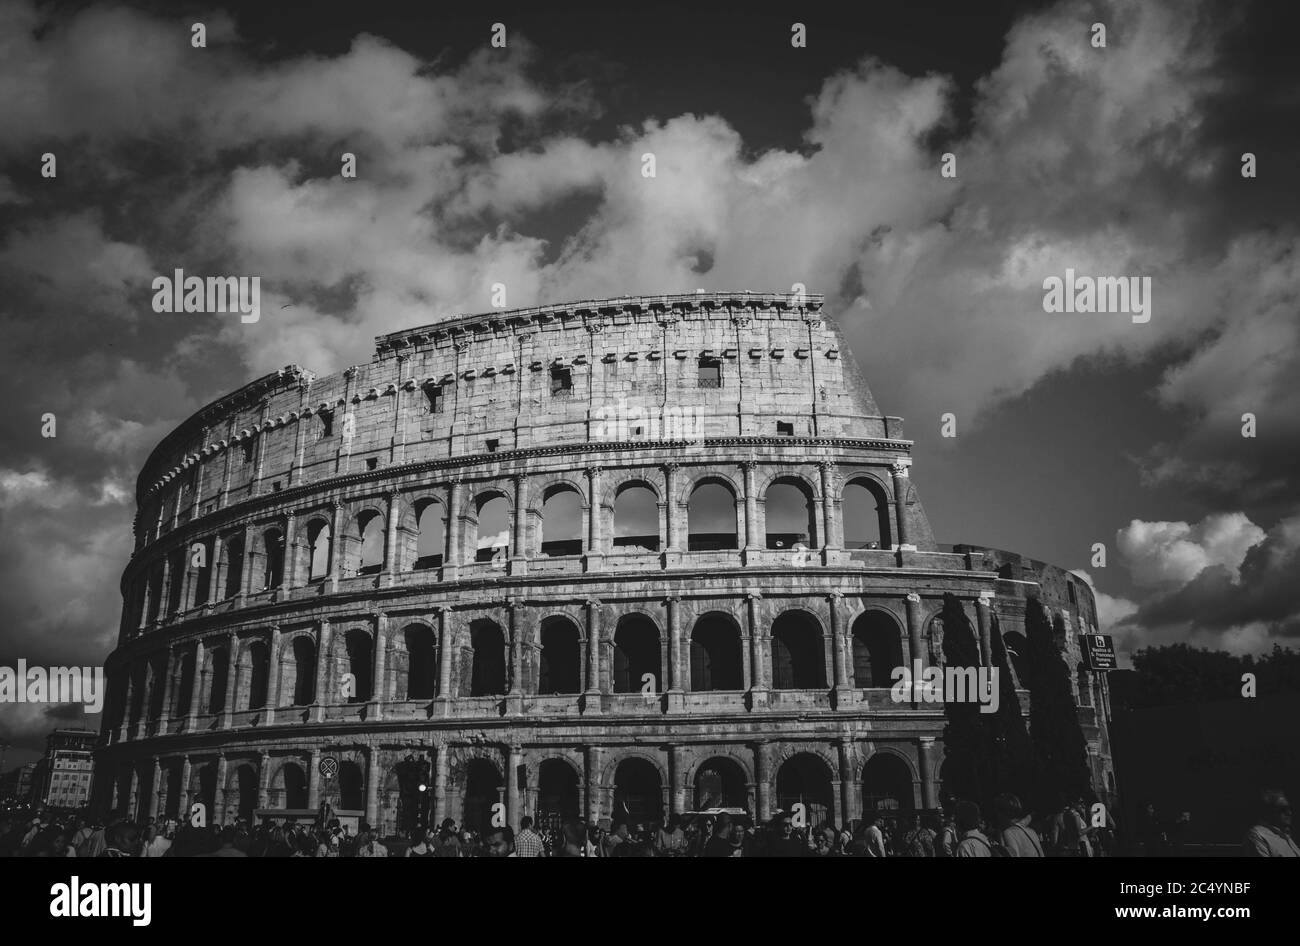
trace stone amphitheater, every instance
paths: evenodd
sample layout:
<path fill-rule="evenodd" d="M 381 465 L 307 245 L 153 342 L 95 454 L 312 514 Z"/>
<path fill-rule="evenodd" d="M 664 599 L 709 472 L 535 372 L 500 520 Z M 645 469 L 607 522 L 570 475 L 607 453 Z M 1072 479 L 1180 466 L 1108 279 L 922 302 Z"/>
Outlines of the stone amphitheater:
<path fill-rule="evenodd" d="M 111 692 L 97 756 L 97 806 L 140 817 L 175 816 L 201 801 L 214 820 L 313 815 L 325 800 L 342 819 L 367 820 L 388 835 L 444 816 L 482 827 L 499 803 L 508 817 L 645 820 L 715 806 L 742 806 L 759 817 L 803 803 L 811 822 L 851 822 L 867 810 L 936 808 L 944 785 L 943 705 L 894 701 L 890 689 L 895 666 L 942 663 L 943 596 L 959 600 L 986 665 L 998 634 L 1020 661 L 1028 601 L 1049 609 L 1071 680 L 1098 794 L 1113 792 L 1105 679 L 1082 665 L 1078 635 L 1097 630 L 1092 591 L 1067 571 L 993 548 L 937 545 L 912 479 L 912 447 L 899 418 L 882 415 L 817 294 L 698 293 L 588 301 L 455 318 L 377 338 L 373 360 L 325 378 L 291 365 L 214 402 L 177 427 L 153 452 L 138 479 L 134 553 L 121 581 L 125 605 L 118 646 L 106 663 Z"/>

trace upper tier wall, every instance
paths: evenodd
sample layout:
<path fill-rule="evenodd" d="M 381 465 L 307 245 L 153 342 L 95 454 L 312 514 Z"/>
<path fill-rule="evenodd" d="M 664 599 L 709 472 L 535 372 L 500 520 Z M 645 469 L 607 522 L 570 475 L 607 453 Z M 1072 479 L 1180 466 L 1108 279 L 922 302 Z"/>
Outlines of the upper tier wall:
<path fill-rule="evenodd" d="M 137 545 L 171 524 L 211 511 L 222 493 L 228 504 L 275 489 L 383 466 L 558 444 L 636 439 L 667 440 L 776 435 L 873 440 L 901 440 L 901 420 L 882 416 L 869 390 L 846 364 L 839 328 L 821 317 L 821 296 L 695 294 L 602 301 L 472 316 L 379 337 L 373 361 L 321 379 L 295 366 L 262 378 L 205 408 L 167 437 L 149 459 L 138 481 Z M 700 358 L 718 359 L 721 384 L 707 387 L 700 379 Z M 568 369 L 570 390 L 554 391 L 556 369 Z M 440 386 L 442 403 L 435 412 L 428 390 Z"/>

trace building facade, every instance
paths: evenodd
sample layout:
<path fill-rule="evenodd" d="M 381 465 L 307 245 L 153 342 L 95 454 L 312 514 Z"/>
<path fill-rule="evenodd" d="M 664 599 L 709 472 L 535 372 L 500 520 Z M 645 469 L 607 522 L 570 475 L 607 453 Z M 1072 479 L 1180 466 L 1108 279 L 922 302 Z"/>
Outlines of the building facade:
<path fill-rule="evenodd" d="M 509 817 L 647 818 L 714 805 L 741 805 L 761 817 L 802 802 L 813 821 L 857 819 L 866 807 L 935 808 L 942 787 L 944 707 L 894 702 L 889 687 L 895 666 L 943 661 L 939 612 L 946 593 L 961 600 L 987 663 L 993 634 L 1021 634 L 1028 598 L 1052 611 L 1063 655 L 1079 664 L 1078 632 L 1096 628 L 1091 590 L 1063 570 L 990 549 L 937 546 L 911 477 L 912 449 L 898 418 L 882 415 L 817 296 L 702 293 L 557 305 L 459 318 L 379 337 L 372 361 L 322 379 L 291 365 L 200 410 L 158 445 L 139 476 L 135 552 L 121 580 L 125 604 L 119 645 L 109 660 L 110 698 L 100 752 L 102 805 L 135 814 L 177 814 L 199 801 L 218 819 L 315 810 L 322 799 L 391 833 L 422 817 L 483 823 L 497 803 Z M 1104 685 L 1082 670 L 1074 683 L 1100 789 L 1110 777 Z"/>
<path fill-rule="evenodd" d="M 88 805 L 92 797 L 94 769 L 94 753 L 97 734 L 91 730 L 56 730 L 47 737 L 46 753 L 43 759 L 41 777 L 37 800 L 47 808 L 62 809 L 81 809 Z"/>
<path fill-rule="evenodd" d="M 33 782 L 38 763 L 30 762 L 19 766 L 0 776 L 0 800 L 7 800 L 12 799 L 15 803 L 28 804 L 32 800 L 33 790 Z"/>

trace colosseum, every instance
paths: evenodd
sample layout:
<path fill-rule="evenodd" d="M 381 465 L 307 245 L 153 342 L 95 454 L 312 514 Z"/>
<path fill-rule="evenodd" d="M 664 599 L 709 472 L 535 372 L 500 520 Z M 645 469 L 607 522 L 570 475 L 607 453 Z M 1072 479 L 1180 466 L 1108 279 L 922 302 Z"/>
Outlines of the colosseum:
<path fill-rule="evenodd" d="M 138 479 L 134 553 L 121 581 L 125 603 L 119 645 L 106 663 L 111 692 L 97 759 L 99 806 L 136 816 L 174 816 L 201 801 L 216 820 L 312 815 L 325 799 L 342 819 L 367 820 L 388 834 L 444 816 L 480 826 L 499 802 L 514 826 L 522 816 L 645 819 L 713 806 L 742 806 L 760 818 L 802 802 L 811 821 L 850 822 L 872 808 L 935 808 L 944 782 L 944 705 L 892 699 L 894 667 L 943 662 L 941 607 L 954 598 L 987 666 L 996 636 L 1022 656 L 1027 602 L 1047 607 L 1066 663 L 1098 793 L 1113 791 L 1105 678 L 1084 668 L 1078 635 L 1097 631 L 1091 589 L 1067 571 L 993 548 L 937 545 L 913 481 L 911 445 L 898 418 L 882 414 L 818 296 L 740 292 L 620 298 L 458 317 L 377 338 L 373 360 L 321 379 L 294 365 L 259 379 L 197 412 L 155 448 Z"/>

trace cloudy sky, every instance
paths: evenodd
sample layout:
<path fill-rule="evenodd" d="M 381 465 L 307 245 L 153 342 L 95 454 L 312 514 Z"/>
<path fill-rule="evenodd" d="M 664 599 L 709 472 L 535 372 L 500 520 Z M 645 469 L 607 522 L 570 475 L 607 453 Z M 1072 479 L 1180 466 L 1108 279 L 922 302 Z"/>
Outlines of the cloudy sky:
<path fill-rule="evenodd" d="M 468 14 L 360 3 L 344 22 L 311 5 L 53 4 L 0 0 L 0 340 L 0 663 L 100 664 L 115 641 L 120 611 L 118 581 L 130 551 L 134 477 L 153 444 L 195 409 L 260 374 L 293 362 L 321 374 L 370 359 L 373 335 L 488 308 L 491 283 L 506 283 L 511 307 L 611 295 L 729 289 L 824 291 L 883 410 L 903 416 L 916 443 L 914 476 L 940 541 L 993 544 L 1088 572 L 1121 650 L 1179 640 L 1251 653 L 1300 637 L 1300 346 L 1299 342 L 1300 74 L 1281 4 L 1067 2 L 858 5 L 856 15 L 808 3 L 589 12 L 583 4 L 467 4 Z M 153 313 L 150 281 L 179 267 L 191 273 L 260 274 L 263 318 Z M 1152 317 L 1043 311 L 1043 279 L 1066 272 L 1152 278 Z M 12 740 L 8 763 L 30 758 L 46 730 L 78 719 L 76 708 L 2 706 L 0 737 Z M 340 177 L 342 152 L 357 155 L 357 179 Z M 493 22 L 506 24 L 506 48 L 490 47 Z M 942 414 L 956 414 L 957 437 L 940 437 Z M 40 437 L 44 413 L 57 415 L 57 438 Z M 791 46 L 792 23 L 806 24 L 807 48 Z M 643 153 L 656 154 L 657 178 L 640 175 Z M 1242 177 L 1242 153 L 1256 154 L 1257 177 Z M 956 178 L 940 176 L 942 154 L 956 155 Z M 1243 413 L 1256 415 L 1257 437 L 1241 436 Z M 207 48 L 192 47 L 193 23 L 205 24 Z M 41 176 L 44 153 L 55 154 L 57 177 Z M 1108 549 L 1104 569 L 1090 561 L 1097 542 Z M 1096 22 L 1106 25 L 1106 47 L 1092 45 Z"/>

